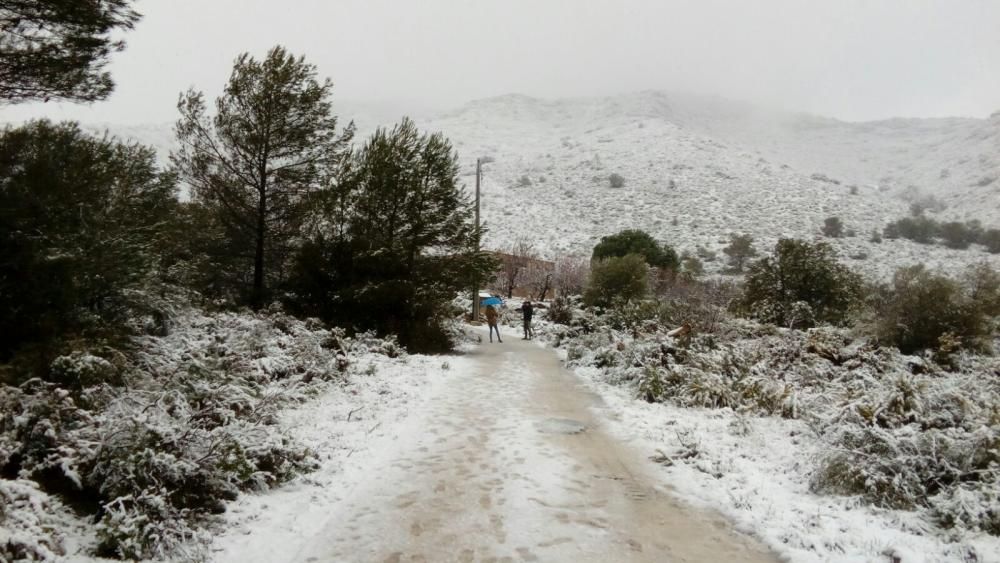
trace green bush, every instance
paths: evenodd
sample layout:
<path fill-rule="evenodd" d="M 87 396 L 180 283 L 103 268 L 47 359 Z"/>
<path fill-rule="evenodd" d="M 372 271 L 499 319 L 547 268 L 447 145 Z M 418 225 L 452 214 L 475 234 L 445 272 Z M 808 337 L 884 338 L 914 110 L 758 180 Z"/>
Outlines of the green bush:
<path fill-rule="evenodd" d="M 962 346 L 979 347 L 992 332 L 991 318 L 1000 312 L 1000 281 L 996 272 L 986 266 L 976 266 L 967 271 L 962 281 L 928 271 L 922 264 L 897 270 L 890 285 L 881 287 L 876 296 L 876 334 L 880 339 L 897 347 L 905 353 L 937 348 L 947 334 L 949 341 L 959 340 Z"/>
<path fill-rule="evenodd" d="M 988 229 L 980 236 L 979 243 L 985 246 L 987 251 L 995 254 L 1000 252 L 1000 229 Z"/>
<path fill-rule="evenodd" d="M 932 244 L 934 236 L 938 236 L 939 228 L 939 224 L 934 220 L 920 215 L 915 217 L 907 217 L 887 225 L 884 231 L 885 238 L 892 239 L 901 238 L 905 238 L 921 244 Z"/>
<path fill-rule="evenodd" d="M 837 262 L 833 249 L 825 243 L 812 244 L 794 239 L 782 239 L 776 245 L 772 256 L 764 258 L 753 264 L 748 271 L 744 294 L 734 305 L 737 310 L 765 322 L 794 327 L 807 327 L 817 323 L 843 324 L 847 319 L 848 314 L 858 300 L 861 284 L 860 276 Z"/>
<path fill-rule="evenodd" d="M 730 235 L 730 243 L 722 250 L 728 257 L 729 264 L 733 272 L 742 272 L 746 262 L 757 255 L 757 251 L 753 246 L 753 237 L 748 234 L 738 235 L 734 233 Z"/>
<path fill-rule="evenodd" d="M 824 220 L 824 225 L 821 230 L 824 236 L 832 238 L 838 238 L 843 236 L 843 225 L 839 217 L 833 216 L 834 217 L 829 217 Z"/>
<path fill-rule="evenodd" d="M 588 286 L 584 295 L 584 303 L 590 306 L 608 307 L 617 302 L 627 303 L 633 300 L 643 298 L 648 292 L 648 267 L 642 256 L 635 254 L 630 254 L 623 257 L 613 257 L 595 262 L 593 266 Z"/>
<path fill-rule="evenodd" d="M 969 222 L 965 223 L 953 221 L 944 223 L 939 226 L 939 234 L 947 247 L 957 249 L 965 249 L 980 238 L 981 234 L 981 228 L 977 230 L 977 223 Z"/>

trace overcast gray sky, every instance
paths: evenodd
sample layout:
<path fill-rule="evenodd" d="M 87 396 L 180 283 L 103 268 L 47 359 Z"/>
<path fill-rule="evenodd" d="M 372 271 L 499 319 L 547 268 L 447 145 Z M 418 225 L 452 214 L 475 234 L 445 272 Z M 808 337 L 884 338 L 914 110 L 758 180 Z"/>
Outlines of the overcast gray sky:
<path fill-rule="evenodd" d="M 335 99 L 409 101 L 448 107 L 471 99 L 515 92 L 544 97 L 577 97 L 654 89 L 702 92 L 852 120 L 900 116 L 987 115 L 1000 108 L 1000 0 L 279 0 L 138 0 L 144 19 L 127 37 L 128 47 L 110 66 L 118 87 L 109 100 L 90 106 L 54 103 L 0 107 L 0 121 L 43 115 L 94 122 L 141 123 L 175 120 L 177 94 L 191 85 L 214 98 L 228 77 L 235 56 L 246 50 L 260 57 L 276 43 L 318 65 L 321 74 L 333 78 Z"/>

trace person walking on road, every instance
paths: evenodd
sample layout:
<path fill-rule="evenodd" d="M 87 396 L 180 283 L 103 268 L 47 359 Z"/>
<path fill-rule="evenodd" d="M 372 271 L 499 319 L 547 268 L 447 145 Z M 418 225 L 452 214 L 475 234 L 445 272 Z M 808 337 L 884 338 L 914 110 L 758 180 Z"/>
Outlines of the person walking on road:
<path fill-rule="evenodd" d="M 503 343 L 500 335 L 498 325 L 498 313 L 496 309 L 493 305 L 489 305 L 486 307 L 485 314 L 490 331 L 489 335 L 491 344 L 493 341 L 493 332 L 496 331 L 497 339 L 499 343 Z"/>
<path fill-rule="evenodd" d="M 531 339 L 534 335 L 531 323 L 533 315 L 533 306 L 530 300 L 525 300 L 522 305 L 521 309 L 523 314 L 523 325 L 524 335 L 522 339 L 527 340 Z"/>

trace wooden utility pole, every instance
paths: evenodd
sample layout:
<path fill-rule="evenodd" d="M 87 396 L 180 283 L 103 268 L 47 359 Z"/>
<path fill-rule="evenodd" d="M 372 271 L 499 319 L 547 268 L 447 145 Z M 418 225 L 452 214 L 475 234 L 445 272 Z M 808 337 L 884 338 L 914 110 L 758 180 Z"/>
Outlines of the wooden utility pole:
<path fill-rule="evenodd" d="M 481 172 L 481 159 L 477 157 L 476 164 L 475 191 L 475 251 L 478 256 L 480 249 L 480 194 Z M 479 284 L 479 279 L 477 274 L 472 293 L 472 322 L 478 322 L 480 313 Z"/>

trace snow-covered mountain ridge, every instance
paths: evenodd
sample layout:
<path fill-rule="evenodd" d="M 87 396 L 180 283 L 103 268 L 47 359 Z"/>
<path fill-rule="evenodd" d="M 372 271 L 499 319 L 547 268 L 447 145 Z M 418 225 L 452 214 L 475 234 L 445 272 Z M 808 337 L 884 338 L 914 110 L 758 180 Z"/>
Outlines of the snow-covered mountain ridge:
<path fill-rule="evenodd" d="M 490 231 L 486 244 L 500 248 L 523 236 L 533 241 L 543 255 L 586 253 L 600 237 L 625 228 L 641 228 L 681 250 L 720 251 L 731 231 L 752 233 L 763 250 L 780 237 L 816 238 L 825 218 L 837 215 L 856 236 L 831 240 L 844 258 L 860 269 L 884 277 L 898 265 L 920 262 L 949 269 L 962 264 L 996 257 L 976 248 L 960 251 L 902 241 L 869 242 L 870 233 L 907 214 L 913 196 L 933 194 L 947 205 L 938 219 L 980 219 L 988 227 L 1000 227 L 1000 111 L 989 118 L 899 119 L 857 123 L 769 109 L 713 97 L 657 92 L 641 92 L 611 97 L 547 100 L 513 94 L 473 101 L 455 110 L 415 119 L 422 130 L 441 131 L 453 141 L 465 166 L 465 182 L 472 187 L 475 157 L 488 155 L 495 160 L 485 167 L 482 212 Z M 387 106 L 334 105 L 344 122 L 355 120 L 360 141 L 378 125 L 389 125 L 407 112 Z M 165 156 L 173 142 L 169 124 L 109 129 L 158 148 Z M 626 178 L 623 188 L 611 188 L 607 179 L 613 172 Z"/>

